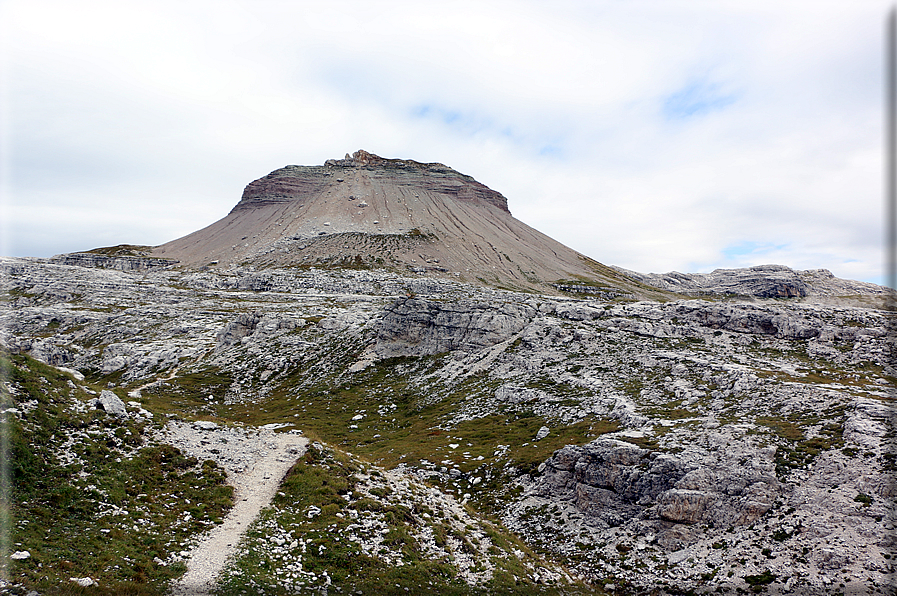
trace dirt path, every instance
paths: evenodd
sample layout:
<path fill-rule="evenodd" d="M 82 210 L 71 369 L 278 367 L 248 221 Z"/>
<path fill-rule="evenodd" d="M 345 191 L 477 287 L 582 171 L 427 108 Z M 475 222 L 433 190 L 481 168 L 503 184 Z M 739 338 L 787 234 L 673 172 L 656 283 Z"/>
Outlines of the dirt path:
<path fill-rule="evenodd" d="M 211 455 L 228 470 L 228 480 L 235 488 L 235 505 L 222 523 L 206 534 L 187 556 L 187 572 L 171 589 L 172 596 L 200 596 L 209 594 L 229 557 L 234 554 L 241 537 L 262 509 L 270 503 L 283 477 L 297 459 L 304 453 L 308 439 L 294 434 L 278 434 L 262 431 L 257 434 L 228 431 L 204 431 L 184 425 L 166 427 L 169 440 L 189 453 L 202 457 L 213 448 L 220 452 Z"/>
<path fill-rule="evenodd" d="M 141 391 L 150 387 L 157 385 L 175 378 L 181 366 L 179 365 L 173 368 L 165 378 L 161 377 L 157 378 L 153 381 L 144 384 L 129 392 L 128 396 L 134 399 L 139 399 L 141 396 Z"/>

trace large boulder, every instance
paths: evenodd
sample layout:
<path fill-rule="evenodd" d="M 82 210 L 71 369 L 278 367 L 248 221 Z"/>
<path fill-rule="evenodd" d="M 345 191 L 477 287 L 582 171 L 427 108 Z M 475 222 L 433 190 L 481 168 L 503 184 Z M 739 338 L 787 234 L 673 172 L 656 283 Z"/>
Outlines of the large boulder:
<path fill-rule="evenodd" d="M 125 418 L 128 416 L 124 402 L 119 397 L 109 390 L 103 390 L 97 400 L 97 407 L 103 410 L 110 415 L 121 418 Z"/>

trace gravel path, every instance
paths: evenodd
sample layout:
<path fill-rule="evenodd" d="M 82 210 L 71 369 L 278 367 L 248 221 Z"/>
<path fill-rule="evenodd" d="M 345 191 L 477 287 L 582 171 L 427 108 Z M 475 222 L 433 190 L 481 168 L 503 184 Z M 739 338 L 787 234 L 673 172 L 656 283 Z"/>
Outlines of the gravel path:
<path fill-rule="evenodd" d="M 201 460 L 214 459 L 227 470 L 229 483 L 235 487 L 235 504 L 222 523 L 203 536 L 198 544 L 186 554 L 187 572 L 172 588 L 171 596 L 199 596 L 209 594 L 227 559 L 235 553 L 240 538 L 262 509 L 270 503 L 283 477 L 297 459 L 304 453 L 308 440 L 296 434 L 288 433 L 274 433 L 271 429 L 247 430 L 221 428 L 205 430 L 186 423 L 171 422 L 165 427 L 159 438 L 176 446 Z"/>

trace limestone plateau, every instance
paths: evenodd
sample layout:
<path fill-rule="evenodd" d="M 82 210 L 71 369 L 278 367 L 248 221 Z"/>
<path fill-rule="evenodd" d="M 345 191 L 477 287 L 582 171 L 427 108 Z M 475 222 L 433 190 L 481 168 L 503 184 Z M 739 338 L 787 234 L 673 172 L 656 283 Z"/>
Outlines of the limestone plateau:
<path fill-rule="evenodd" d="M 836 278 L 826 270 L 798 271 L 775 265 L 700 274 L 644 274 L 599 264 L 513 219 L 504 196 L 441 164 L 385 159 L 361 151 L 318 167 L 287 166 L 249 184 L 231 214 L 209 227 L 159 247 L 125 245 L 45 258 L 0 258 L 3 299 L 0 328 L 6 371 L 0 409 L 8 427 L 13 478 L 8 573 L 0 594 L 126 593 L 139 583 L 141 593 L 246 594 L 338 593 L 365 594 L 891 594 L 895 588 L 894 316 L 884 287 Z M 204 568 L 196 554 L 215 541 L 227 544 L 232 558 Z M 249 527 L 243 496 L 257 483 L 268 496 Z"/>

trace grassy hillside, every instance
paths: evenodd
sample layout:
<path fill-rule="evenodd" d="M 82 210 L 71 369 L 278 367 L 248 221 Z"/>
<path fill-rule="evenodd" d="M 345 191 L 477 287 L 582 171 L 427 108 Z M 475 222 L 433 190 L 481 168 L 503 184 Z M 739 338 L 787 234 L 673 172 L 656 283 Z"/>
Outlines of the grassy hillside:
<path fill-rule="evenodd" d="M 5 378 L 2 385 L 3 423 L 8 444 L 11 487 L 5 509 L 11 551 L 27 551 L 31 557 L 10 562 L 9 578 L 45 594 L 162 594 L 168 581 L 184 572 L 184 565 L 175 557 L 195 535 L 221 520 L 231 505 L 232 488 L 224 484 L 224 472 L 212 461 L 201 462 L 183 455 L 178 449 L 146 439 L 155 422 L 133 416 L 122 420 L 87 406 L 91 386 L 76 384 L 71 376 L 23 355 L 2 356 Z M 83 588 L 71 583 L 72 578 L 90 577 L 99 583 L 99 587 Z"/>

